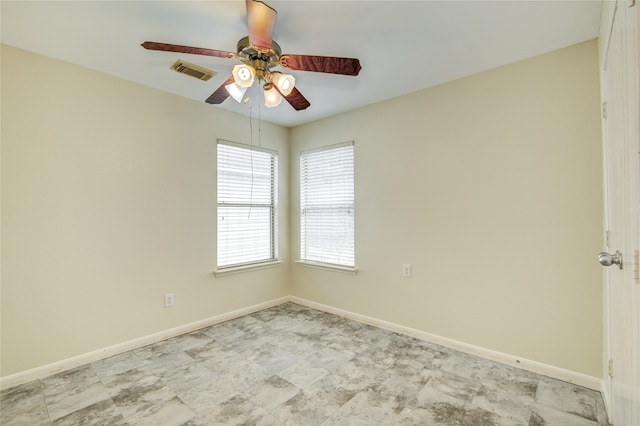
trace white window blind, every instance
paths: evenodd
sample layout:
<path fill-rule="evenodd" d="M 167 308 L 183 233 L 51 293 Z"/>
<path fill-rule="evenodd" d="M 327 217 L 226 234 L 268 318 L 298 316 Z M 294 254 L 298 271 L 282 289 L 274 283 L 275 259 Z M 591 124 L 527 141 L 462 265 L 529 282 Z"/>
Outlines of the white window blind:
<path fill-rule="evenodd" d="M 221 268 L 275 260 L 277 259 L 277 153 L 273 151 L 240 145 L 219 140 L 217 146 L 217 164 L 218 218 L 217 267 Z"/>
<path fill-rule="evenodd" d="M 351 267 L 355 267 L 354 240 L 354 150 L 353 141 L 322 149 L 302 152 L 300 156 L 301 233 L 301 257 L 303 261 L 311 261 Z"/>

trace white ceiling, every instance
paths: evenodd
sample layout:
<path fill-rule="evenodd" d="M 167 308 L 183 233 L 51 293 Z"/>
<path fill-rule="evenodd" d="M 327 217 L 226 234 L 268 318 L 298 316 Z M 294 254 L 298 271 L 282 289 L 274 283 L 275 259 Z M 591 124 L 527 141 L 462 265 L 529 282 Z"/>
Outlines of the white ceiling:
<path fill-rule="evenodd" d="M 359 58 L 363 68 L 358 77 L 294 71 L 296 86 L 312 105 L 306 110 L 297 112 L 285 102 L 275 108 L 258 107 L 255 101 L 252 114 L 270 122 L 291 127 L 575 44 L 598 37 L 602 0 L 506 1 L 287 1 L 265 0 L 278 14 L 274 39 L 281 45 L 283 53 L 351 57 Z M 0 38 L 3 43 L 69 62 L 196 100 L 203 101 L 229 77 L 236 60 L 145 50 L 139 44 L 145 40 L 233 51 L 238 40 L 247 35 L 244 0 L 218 1 L 14 1 L 2 0 L 0 4 L 1 28 Z M 176 73 L 169 68 L 179 58 L 216 71 L 218 75 L 206 82 Z M 239 104 L 229 97 L 221 106 L 210 106 L 248 114 L 249 104 Z"/>

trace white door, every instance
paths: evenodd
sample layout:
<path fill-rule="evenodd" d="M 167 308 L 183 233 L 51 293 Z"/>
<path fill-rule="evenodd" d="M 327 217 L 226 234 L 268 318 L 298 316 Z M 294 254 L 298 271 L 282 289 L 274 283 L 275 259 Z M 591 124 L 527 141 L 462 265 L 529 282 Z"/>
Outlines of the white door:
<path fill-rule="evenodd" d="M 605 348 L 604 353 L 606 365 L 605 394 L 612 423 L 617 426 L 640 426 L 640 287 L 638 279 L 638 252 L 640 245 L 640 113 L 639 73 L 638 7 L 633 0 L 617 0 L 604 5 L 613 7 L 608 22 L 600 39 L 604 46 L 602 58 L 603 136 L 605 175 L 605 202 L 606 252 L 614 256 L 619 251 L 620 257 L 600 255 L 601 264 L 619 260 L 622 268 L 615 262 L 605 269 Z"/>

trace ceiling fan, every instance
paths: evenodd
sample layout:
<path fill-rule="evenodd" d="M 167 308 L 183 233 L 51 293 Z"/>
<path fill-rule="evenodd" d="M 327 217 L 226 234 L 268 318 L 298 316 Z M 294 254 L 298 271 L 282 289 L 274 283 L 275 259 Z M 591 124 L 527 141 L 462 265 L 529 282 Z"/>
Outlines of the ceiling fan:
<path fill-rule="evenodd" d="M 241 64 L 235 66 L 232 75 L 216 90 L 205 101 L 211 104 L 221 104 L 230 96 L 240 103 L 247 89 L 252 86 L 256 78 L 263 85 L 266 107 L 278 106 L 283 97 L 296 110 L 303 110 L 311 105 L 295 86 L 295 78 L 272 69 L 278 66 L 292 70 L 308 71 L 356 76 L 361 69 L 359 59 L 350 58 L 289 54 L 282 54 L 280 46 L 273 40 L 277 11 L 261 1 L 255 0 L 246 0 L 246 7 L 248 30 L 248 36 L 241 38 L 237 44 L 237 52 L 226 51 L 147 41 L 141 44 L 146 49 L 185 53 L 240 60 Z"/>

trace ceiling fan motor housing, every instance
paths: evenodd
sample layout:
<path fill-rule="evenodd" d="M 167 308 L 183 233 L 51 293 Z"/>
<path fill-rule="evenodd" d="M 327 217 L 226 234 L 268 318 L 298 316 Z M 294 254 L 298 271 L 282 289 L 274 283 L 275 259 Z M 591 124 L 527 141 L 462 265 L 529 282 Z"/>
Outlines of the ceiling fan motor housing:
<path fill-rule="evenodd" d="M 281 53 L 281 49 L 277 42 L 272 40 L 270 51 L 260 51 L 249 42 L 249 37 L 247 36 L 238 41 L 237 46 L 238 57 L 244 62 L 253 67 L 256 71 L 256 77 L 260 80 L 264 79 L 266 76 L 270 67 L 278 63 Z"/>

